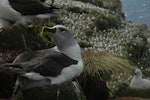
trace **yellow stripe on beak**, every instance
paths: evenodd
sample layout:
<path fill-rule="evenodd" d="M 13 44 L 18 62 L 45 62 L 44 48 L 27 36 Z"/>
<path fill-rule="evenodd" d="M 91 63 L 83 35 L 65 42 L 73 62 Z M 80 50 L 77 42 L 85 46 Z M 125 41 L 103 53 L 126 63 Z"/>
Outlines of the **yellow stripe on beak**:
<path fill-rule="evenodd" d="M 42 32 L 46 32 L 54 34 L 56 32 L 56 28 L 54 27 L 49 27 L 45 26 L 43 27 L 42 28 Z"/>

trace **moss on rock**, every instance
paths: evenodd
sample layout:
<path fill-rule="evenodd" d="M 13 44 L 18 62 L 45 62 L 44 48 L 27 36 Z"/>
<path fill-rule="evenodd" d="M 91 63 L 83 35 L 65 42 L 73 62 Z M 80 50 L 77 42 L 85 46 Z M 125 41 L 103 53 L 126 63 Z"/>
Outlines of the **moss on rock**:
<path fill-rule="evenodd" d="M 137 89 L 128 87 L 129 88 L 126 88 L 124 95 L 125 96 L 138 97 L 146 98 L 150 98 L 150 94 L 149 96 L 150 92 L 150 88 L 141 89 Z"/>
<path fill-rule="evenodd" d="M 17 27 L 8 27 L 7 29 L 3 29 L 0 33 L 0 50 L 9 50 L 24 49 L 28 48 L 36 50 L 46 48 L 50 47 L 49 46 L 45 44 L 41 37 L 40 38 L 39 34 L 41 30 L 41 27 L 39 26 L 27 27 L 29 26 L 25 27 L 21 27 L 15 26 Z"/>
<path fill-rule="evenodd" d="M 123 82 L 119 84 L 117 90 L 115 92 L 115 96 L 118 97 L 137 97 L 146 98 L 150 98 L 150 94 L 149 96 L 150 92 L 150 88 L 146 88 L 142 89 L 133 88 L 129 87 L 128 83 L 124 82 Z"/>
<path fill-rule="evenodd" d="M 49 85 L 42 87 L 36 87 L 23 90 L 20 88 L 18 88 L 13 97 L 13 100 L 86 100 L 86 99 L 78 83 L 76 82 L 69 82 L 67 83 L 66 83 L 58 85 Z"/>

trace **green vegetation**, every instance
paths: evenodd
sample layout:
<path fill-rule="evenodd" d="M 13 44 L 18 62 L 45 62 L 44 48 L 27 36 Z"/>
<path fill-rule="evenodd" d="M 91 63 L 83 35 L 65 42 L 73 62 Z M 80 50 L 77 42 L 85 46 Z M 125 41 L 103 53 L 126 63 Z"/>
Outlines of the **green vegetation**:
<path fill-rule="evenodd" d="M 119 15 L 110 16 L 101 14 L 97 16 L 96 17 L 94 21 L 94 24 L 97 28 L 99 30 L 107 30 L 111 28 L 119 28 L 121 25 L 121 19 Z"/>
<path fill-rule="evenodd" d="M 150 66 L 150 61 L 149 63 L 150 57 L 150 53 L 148 45 L 149 44 L 147 40 L 147 37 L 141 32 L 137 32 L 137 34 L 132 37 L 134 38 L 130 40 L 129 43 L 128 42 L 125 48 L 125 51 L 127 51 L 127 55 L 126 55 L 130 61 L 131 61 L 136 65 L 139 67 L 143 67 L 146 68 Z M 137 40 L 139 41 L 136 41 Z"/>
<path fill-rule="evenodd" d="M 97 6 L 102 7 L 103 7 L 103 1 L 101 0 L 75 0 L 77 1 L 81 1 L 85 3 L 90 3 Z"/>
<path fill-rule="evenodd" d="M 128 84 L 124 82 L 123 82 L 119 84 L 118 85 L 118 86 L 116 90 L 115 95 L 121 97 L 122 96 L 123 97 L 127 96 L 128 97 L 139 97 L 146 98 L 150 98 L 149 92 L 150 90 L 149 88 L 143 89 L 137 89 L 128 87 Z"/>
<path fill-rule="evenodd" d="M 116 11 L 116 10 L 120 4 L 120 0 L 100 0 L 104 2 L 103 3 L 104 8 L 106 8 L 111 10 Z"/>
<path fill-rule="evenodd" d="M 135 97 L 136 96 L 137 97 L 150 98 L 150 97 L 149 93 L 150 89 L 146 88 L 148 89 L 136 89 L 130 88 L 126 88 L 124 95 L 125 96 L 130 96 Z M 122 94 L 122 96 L 123 96 L 123 95 Z"/>

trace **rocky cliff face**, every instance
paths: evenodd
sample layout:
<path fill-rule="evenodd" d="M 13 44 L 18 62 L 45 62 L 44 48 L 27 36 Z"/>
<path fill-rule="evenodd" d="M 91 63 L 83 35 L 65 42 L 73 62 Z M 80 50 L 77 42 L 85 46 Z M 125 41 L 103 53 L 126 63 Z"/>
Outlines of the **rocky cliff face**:
<path fill-rule="evenodd" d="M 120 0 L 101 0 L 103 3 L 104 8 L 107 8 L 121 14 L 122 12 L 122 5 Z"/>
<path fill-rule="evenodd" d="M 122 9 L 122 2 L 120 0 L 116 0 L 118 1 L 118 5 L 116 7 L 115 11 L 120 14 L 123 14 Z"/>

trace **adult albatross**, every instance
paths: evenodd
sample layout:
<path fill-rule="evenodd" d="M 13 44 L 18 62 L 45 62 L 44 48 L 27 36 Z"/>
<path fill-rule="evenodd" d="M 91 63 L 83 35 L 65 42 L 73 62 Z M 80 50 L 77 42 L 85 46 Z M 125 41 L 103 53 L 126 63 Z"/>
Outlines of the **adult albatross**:
<path fill-rule="evenodd" d="M 19 25 L 17 24 L 25 25 L 29 22 L 31 22 L 35 17 L 43 19 L 48 18 L 49 18 L 54 15 L 55 16 L 58 14 L 57 10 L 47 6 L 41 1 L 39 0 L 0 0 L 0 27 L 7 26 L 12 25 L 10 24 Z"/>
<path fill-rule="evenodd" d="M 53 34 L 52 37 L 54 39 L 54 43 L 57 45 L 55 47 L 48 49 L 41 50 L 35 51 L 27 51 L 17 56 L 13 63 L 7 64 L 9 66 L 9 70 L 10 70 L 16 73 L 20 76 L 25 77 L 31 80 L 41 80 L 46 79 L 50 81 L 50 84 L 60 84 L 71 80 L 75 77 L 79 76 L 83 69 L 83 63 L 81 55 L 81 51 L 80 47 L 77 42 L 73 37 L 70 30 L 66 27 L 62 25 L 55 25 L 55 26 L 51 28 L 49 27 L 43 27 L 43 29 L 41 29 L 45 32 L 48 32 L 48 34 Z"/>

